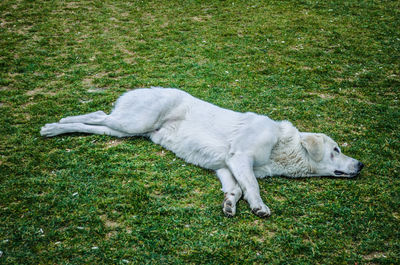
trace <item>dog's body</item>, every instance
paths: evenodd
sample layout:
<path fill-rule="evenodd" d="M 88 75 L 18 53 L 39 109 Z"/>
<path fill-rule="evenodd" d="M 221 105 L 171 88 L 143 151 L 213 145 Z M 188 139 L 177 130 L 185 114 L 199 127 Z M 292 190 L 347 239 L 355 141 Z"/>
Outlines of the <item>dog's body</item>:
<path fill-rule="evenodd" d="M 41 129 L 41 135 L 49 137 L 65 133 L 79 132 L 110 135 L 119 137 L 134 136 L 147 136 L 154 142 L 172 151 L 178 156 L 189 162 L 215 171 L 221 182 L 225 198 L 222 209 L 226 215 L 233 216 L 236 211 L 236 203 L 243 195 L 256 215 L 263 217 L 270 215 L 270 209 L 262 202 L 256 177 L 260 178 L 268 176 L 281 175 L 290 177 L 331 176 L 351 177 L 357 175 L 363 166 L 361 162 L 343 155 L 335 142 L 325 134 L 300 133 L 289 121 L 274 121 L 266 116 L 249 113 L 240 113 L 221 108 L 196 98 L 178 89 L 153 88 L 149 89 L 137 89 L 126 93 L 117 100 L 114 110 L 108 115 L 101 111 L 79 116 L 63 118 L 59 123 L 47 124 Z"/>

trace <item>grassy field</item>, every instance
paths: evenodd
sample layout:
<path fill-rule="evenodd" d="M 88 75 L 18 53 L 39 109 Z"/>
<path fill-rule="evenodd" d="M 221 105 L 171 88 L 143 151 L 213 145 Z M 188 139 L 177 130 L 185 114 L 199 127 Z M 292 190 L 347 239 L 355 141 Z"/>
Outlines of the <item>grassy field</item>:
<path fill-rule="evenodd" d="M 400 264 L 400 135 L 399 131 L 400 59 L 400 1 L 394 1 L 216 1 L 3 1 L 0 8 L 0 264 L 150 264 L 163 263 L 186 264 Z M 218 180 L 212 172 L 187 164 L 169 152 L 143 138 L 123 138 L 77 134 L 45 139 L 38 134 L 41 126 L 64 117 L 99 110 L 110 111 L 114 100 L 122 93 L 130 89 L 151 86 L 177 87 L 212 103 L 241 112 L 250 111 L 265 114 L 276 120 L 288 119 L 301 130 L 326 133 L 337 141 L 345 153 L 362 161 L 366 166 L 361 175 L 354 179 L 314 178 L 304 179 L 270 178 L 259 181 L 263 199 L 273 212 L 268 219 L 257 218 L 243 201 L 239 202 L 237 216 L 231 219 L 224 217 L 221 208 L 223 197 Z"/>

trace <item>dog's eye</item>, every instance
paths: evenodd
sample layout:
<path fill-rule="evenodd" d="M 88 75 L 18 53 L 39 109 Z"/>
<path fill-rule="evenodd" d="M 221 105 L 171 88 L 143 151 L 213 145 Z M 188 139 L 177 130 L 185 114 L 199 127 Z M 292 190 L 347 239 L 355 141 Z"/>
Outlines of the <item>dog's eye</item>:
<path fill-rule="evenodd" d="M 335 152 L 340 153 L 340 151 L 338 147 L 335 147 L 334 150 Z"/>

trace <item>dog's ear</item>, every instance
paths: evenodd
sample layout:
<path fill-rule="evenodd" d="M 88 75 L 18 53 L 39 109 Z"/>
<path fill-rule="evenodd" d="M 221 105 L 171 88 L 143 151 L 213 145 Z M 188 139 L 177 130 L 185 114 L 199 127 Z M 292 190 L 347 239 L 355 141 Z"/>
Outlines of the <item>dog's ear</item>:
<path fill-rule="evenodd" d="M 301 136 L 301 145 L 305 148 L 312 159 L 316 161 L 321 161 L 324 155 L 324 140 L 322 136 L 317 134 L 307 133 L 302 133 Z"/>

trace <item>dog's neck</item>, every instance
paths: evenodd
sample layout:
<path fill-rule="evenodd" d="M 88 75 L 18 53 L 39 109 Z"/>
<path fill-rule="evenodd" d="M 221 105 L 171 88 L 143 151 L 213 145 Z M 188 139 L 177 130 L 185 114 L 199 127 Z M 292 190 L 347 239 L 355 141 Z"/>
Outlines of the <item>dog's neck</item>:
<path fill-rule="evenodd" d="M 313 173 L 312 166 L 312 162 L 309 158 L 301 144 L 300 132 L 288 121 L 280 121 L 279 124 L 280 132 L 279 139 L 277 143 L 272 150 L 270 158 L 271 162 L 270 168 L 273 175 L 281 175 L 289 177 L 306 177 Z"/>

